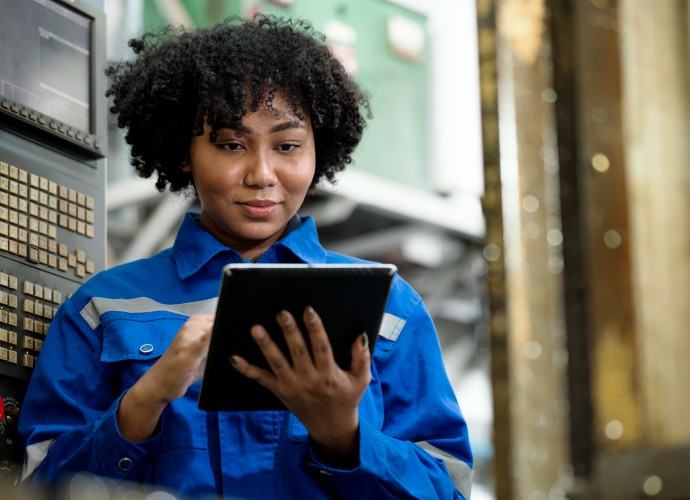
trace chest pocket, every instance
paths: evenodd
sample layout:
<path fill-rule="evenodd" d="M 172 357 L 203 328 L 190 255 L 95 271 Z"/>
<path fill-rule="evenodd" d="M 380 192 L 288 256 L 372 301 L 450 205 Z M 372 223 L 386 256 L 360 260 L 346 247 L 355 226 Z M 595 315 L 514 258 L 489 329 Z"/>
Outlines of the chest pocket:
<path fill-rule="evenodd" d="M 101 362 L 118 364 L 117 372 L 120 376 L 121 390 L 126 390 L 134 384 L 167 349 L 173 340 L 177 332 L 186 321 L 187 317 L 167 312 L 160 312 L 135 315 L 120 313 L 110 313 L 101 318 L 103 334 L 103 349 L 101 355 Z"/>
<path fill-rule="evenodd" d="M 186 316 L 165 312 L 156 312 L 136 315 L 120 313 L 111 313 L 101 317 L 103 333 L 103 348 L 100 361 L 113 364 L 119 379 L 113 383 L 120 383 L 120 393 L 127 390 L 163 355 L 186 320 Z M 191 386 L 185 396 L 169 404 L 163 416 L 163 425 L 158 439 L 160 454 L 182 448 L 207 448 L 206 414 L 196 407 L 200 382 Z"/>

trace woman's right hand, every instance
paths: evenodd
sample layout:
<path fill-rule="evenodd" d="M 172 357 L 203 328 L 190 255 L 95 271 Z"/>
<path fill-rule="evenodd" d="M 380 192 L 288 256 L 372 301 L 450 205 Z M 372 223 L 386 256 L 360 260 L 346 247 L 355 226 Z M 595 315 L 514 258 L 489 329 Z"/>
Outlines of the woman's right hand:
<path fill-rule="evenodd" d="M 134 442 L 146 440 L 153 435 L 161 415 L 168 403 L 183 396 L 190 386 L 203 377 L 215 314 L 199 314 L 190 316 L 180 329 L 166 351 L 152 367 L 130 388 L 121 401 L 117 414 L 117 419 L 120 432 L 127 439 Z"/>

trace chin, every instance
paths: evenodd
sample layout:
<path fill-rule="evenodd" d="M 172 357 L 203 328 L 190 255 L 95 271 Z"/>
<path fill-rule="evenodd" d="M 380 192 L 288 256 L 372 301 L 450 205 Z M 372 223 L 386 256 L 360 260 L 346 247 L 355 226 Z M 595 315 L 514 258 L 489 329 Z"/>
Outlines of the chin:
<path fill-rule="evenodd" d="M 261 228 L 264 230 L 251 230 L 239 232 L 238 235 L 242 238 L 248 241 L 252 241 L 260 244 L 265 241 L 276 237 L 276 235 L 281 233 L 282 228 L 282 227 Z"/>

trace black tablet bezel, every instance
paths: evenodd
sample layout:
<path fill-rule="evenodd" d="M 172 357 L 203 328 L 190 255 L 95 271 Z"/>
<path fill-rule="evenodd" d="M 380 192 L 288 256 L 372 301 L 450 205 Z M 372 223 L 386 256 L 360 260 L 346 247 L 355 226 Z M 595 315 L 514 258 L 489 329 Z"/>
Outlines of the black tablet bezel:
<path fill-rule="evenodd" d="M 263 355 L 249 333 L 250 326 L 261 323 L 289 359 L 289 352 L 275 317 L 281 308 L 290 311 L 305 332 L 301 314 L 308 304 L 318 312 L 328 333 L 336 362 L 344 369 L 349 369 L 352 344 L 363 331 L 368 332 L 370 348 L 373 352 L 396 267 L 390 264 L 228 264 L 223 270 L 215 320 L 204 377 L 201 386 L 198 402 L 199 409 L 211 411 L 281 410 L 285 408 L 281 401 L 265 388 L 236 371 L 230 363 L 230 356 L 236 354 L 261 367 L 269 369 Z"/>

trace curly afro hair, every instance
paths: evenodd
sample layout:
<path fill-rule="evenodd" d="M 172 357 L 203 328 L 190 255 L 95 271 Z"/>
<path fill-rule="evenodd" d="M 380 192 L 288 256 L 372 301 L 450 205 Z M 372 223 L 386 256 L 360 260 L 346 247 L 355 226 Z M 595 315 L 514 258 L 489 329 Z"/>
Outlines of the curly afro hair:
<path fill-rule="evenodd" d="M 336 174 L 352 161 L 351 154 L 360 141 L 366 121 L 371 115 L 368 97 L 349 76 L 326 45 L 324 36 L 314 30 L 308 21 L 261 15 L 251 20 L 234 17 L 211 27 L 189 30 L 169 26 L 128 42 L 137 57 L 131 60 L 109 62 L 104 71 L 110 83 L 105 96 L 113 98 L 110 110 L 117 118 L 117 126 L 126 129 L 125 139 L 131 147 L 131 162 L 140 177 L 148 178 L 158 172 L 157 189 L 178 192 L 194 186 L 191 175 L 180 168 L 188 156 L 191 138 L 203 134 L 204 120 L 210 125 L 212 141 L 221 125 L 241 130 L 241 119 L 249 111 L 256 111 L 262 105 L 271 109 L 272 98 L 278 90 L 301 119 L 310 118 L 315 135 L 316 165 L 312 188 L 323 178 L 333 183 Z"/>

